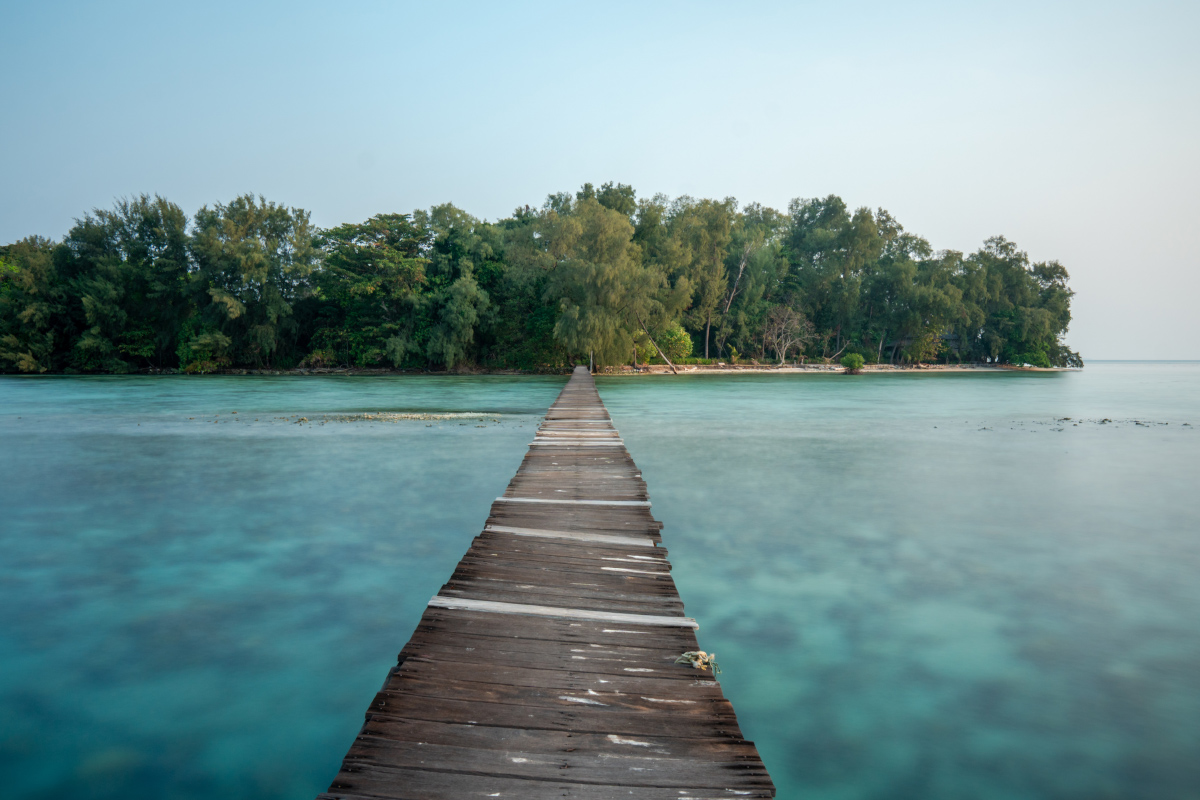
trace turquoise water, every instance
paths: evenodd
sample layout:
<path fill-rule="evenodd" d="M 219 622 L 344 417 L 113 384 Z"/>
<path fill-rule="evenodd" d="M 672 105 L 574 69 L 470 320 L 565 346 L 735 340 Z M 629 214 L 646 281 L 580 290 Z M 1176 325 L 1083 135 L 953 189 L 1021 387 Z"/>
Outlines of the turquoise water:
<path fill-rule="evenodd" d="M 1076 374 L 704 376 L 599 379 L 600 392 L 648 482 L 688 612 L 701 621 L 701 646 L 717 652 L 744 731 L 758 743 L 783 798 L 1192 798 L 1200 781 L 1200 440 L 1200 364 L 1098 364 Z M 36 798 L 307 798 L 327 786 L 374 693 L 429 597 L 441 586 L 519 463 L 539 415 L 563 384 L 554 378 L 0 378 L 0 653 L 0 781 L 8 796 Z M 356 415 L 372 412 L 467 413 L 462 417 L 378 420 Z"/>

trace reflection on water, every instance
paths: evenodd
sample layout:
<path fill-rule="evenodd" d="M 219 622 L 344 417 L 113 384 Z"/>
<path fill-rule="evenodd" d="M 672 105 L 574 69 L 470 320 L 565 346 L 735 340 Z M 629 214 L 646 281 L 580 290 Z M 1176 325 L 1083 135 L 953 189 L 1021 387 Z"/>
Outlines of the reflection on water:
<path fill-rule="evenodd" d="M 1200 366 L 1098 364 L 1072 374 L 697 376 L 600 379 L 601 393 L 649 485 L 689 615 L 699 617 L 701 646 L 718 654 L 746 736 L 756 740 L 784 798 L 1186 798 L 1200 785 L 1200 582 L 1199 431 Z M 375 691 L 429 598 L 445 580 L 518 465 L 539 415 L 563 384 L 549 378 L 0 378 L 0 653 L 0 780 L 12 796 L 38 798 L 308 798 L 327 786 Z M 381 413 L 475 418 L 371 419 Z"/>

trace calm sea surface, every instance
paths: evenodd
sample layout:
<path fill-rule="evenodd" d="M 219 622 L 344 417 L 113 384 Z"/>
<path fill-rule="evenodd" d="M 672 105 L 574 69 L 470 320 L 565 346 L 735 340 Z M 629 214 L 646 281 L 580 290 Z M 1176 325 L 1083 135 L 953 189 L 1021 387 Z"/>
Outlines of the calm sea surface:
<path fill-rule="evenodd" d="M 1096 363 L 1080 373 L 706 376 L 598 379 L 601 393 L 649 485 L 688 613 L 701 621 L 700 646 L 717 653 L 745 734 L 756 741 L 784 799 L 1196 798 L 1200 777 L 1200 364 Z M 290 377 L 0 378 L 0 785 L 6 798 L 309 798 L 327 786 L 396 654 L 518 466 L 533 430 L 563 379 L 494 377 L 300 378 Z M 431 419 L 371 419 L 375 412 L 409 413 Z"/>

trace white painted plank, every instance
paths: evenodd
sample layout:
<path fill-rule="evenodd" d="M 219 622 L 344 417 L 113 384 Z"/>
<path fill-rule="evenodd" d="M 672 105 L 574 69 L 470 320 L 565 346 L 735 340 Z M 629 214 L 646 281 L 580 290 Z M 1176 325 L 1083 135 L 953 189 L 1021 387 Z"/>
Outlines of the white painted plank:
<path fill-rule="evenodd" d="M 486 531 L 533 537 L 592 542 L 599 544 L 606 544 L 628 546 L 655 547 L 655 543 L 651 539 L 570 531 L 562 531 L 493 525 L 489 524 L 484 526 Z"/>
<path fill-rule="evenodd" d="M 579 505 L 620 506 L 651 508 L 651 501 L 601 500 L 550 499 L 536 498 L 498 497 L 495 502 L 516 503 L 570 504 Z"/>
<path fill-rule="evenodd" d="M 693 618 L 608 612 L 481 600 L 445 597 L 438 595 L 432 598 L 429 603 L 429 607 L 486 612 L 596 621 L 662 627 L 686 627 L 694 630 L 700 627 Z"/>

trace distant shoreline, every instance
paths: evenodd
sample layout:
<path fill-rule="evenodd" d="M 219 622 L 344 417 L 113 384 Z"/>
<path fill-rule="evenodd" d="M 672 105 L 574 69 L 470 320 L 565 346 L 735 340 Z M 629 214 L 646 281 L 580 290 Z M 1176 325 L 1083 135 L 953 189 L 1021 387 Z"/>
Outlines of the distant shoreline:
<path fill-rule="evenodd" d="M 863 366 L 857 374 L 905 372 L 948 372 L 959 373 L 982 372 L 1052 372 L 1079 371 L 1079 368 L 1061 367 L 1044 368 L 1028 366 L 1020 367 L 1009 365 L 974 365 L 964 364 L 942 365 L 868 365 Z M 725 375 L 737 373 L 783 373 L 788 374 L 811 373 L 846 373 L 844 366 L 833 364 L 809 364 L 784 366 L 762 365 L 677 365 L 678 374 L 716 374 Z M 671 367 L 655 364 L 641 367 L 635 371 L 632 367 L 613 368 L 613 372 L 599 371 L 597 375 L 621 375 L 672 374 Z"/>
<path fill-rule="evenodd" d="M 570 368 L 556 371 L 466 369 L 445 371 L 403 370 L 388 368 L 350 367 L 338 368 L 322 368 L 258 369 L 244 368 L 228 369 L 202 374 L 212 376 L 373 376 L 408 375 L 453 376 L 502 375 L 508 376 L 567 375 Z M 847 371 L 839 364 L 810 364 L 781 366 L 766 364 L 724 364 L 720 365 L 676 365 L 679 375 L 783 374 L 841 374 Z M 932 372 L 948 373 L 1005 372 L 1058 372 L 1079 371 L 1080 368 L 1060 367 L 1044 368 L 1028 366 L 955 364 L 951 365 L 867 365 L 862 366 L 859 374 L 876 373 L 909 373 Z M 672 375 L 672 368 L 661 364 L 649 364 L 634 368 L 627 365 L 598 368 L 595 375 L 608 377 L 625 376 Z M 78 373 L 49 373 L 5 373 L 1 377 L 121 377 L 110 374 Z M 184 376 L 189 374 L 176 370 L 127 372 L 126 376 Z"/>

